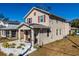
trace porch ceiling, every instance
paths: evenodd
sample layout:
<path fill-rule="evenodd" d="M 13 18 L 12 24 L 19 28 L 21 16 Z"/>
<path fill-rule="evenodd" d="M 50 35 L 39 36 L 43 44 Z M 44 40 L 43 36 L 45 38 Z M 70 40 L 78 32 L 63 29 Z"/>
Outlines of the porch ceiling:
<path fill-rule="evenodd" d="M 36 28 L 48 28 L 50 27 L 40 24 L 30 24 L 31 27 Z"/>
<path fill-rule="evenodd" d="M 33 28 L 48 28 L 50 27 L 40 24 L 34 24 L 36 23 L 28 24 L 24 24 L 26 23 L 22 24 L 18 27 L 18 29 L 23 30 L 29 30 Z"/>

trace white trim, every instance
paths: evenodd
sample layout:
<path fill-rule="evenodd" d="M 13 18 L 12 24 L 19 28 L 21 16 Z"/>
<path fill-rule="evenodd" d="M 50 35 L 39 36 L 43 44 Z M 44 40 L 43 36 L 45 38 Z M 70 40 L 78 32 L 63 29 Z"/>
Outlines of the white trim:
<path fill-rule="evenodd" d="M 31 37 L 32 49 L 34 46 L 34 29 L 31 29 Z"/>
<path fill-rule="evenodd" d="M 24 41 L 26 41 L 26 39 L 25 30 L 23 30 L 24 34 Z"/>
<path fill-rule="evenodd" d="M 20 41 L 20 28 L 18 31 L 18 38 Z"/>

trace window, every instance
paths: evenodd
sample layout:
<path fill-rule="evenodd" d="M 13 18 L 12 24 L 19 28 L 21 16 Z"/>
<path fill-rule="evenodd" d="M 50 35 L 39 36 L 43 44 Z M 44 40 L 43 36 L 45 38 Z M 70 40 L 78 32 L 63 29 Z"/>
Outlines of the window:
<path fill-rule="evenodd" d="M 16 37 L 16 30 L 12 30 L 11 33 L 11 37 Z"/>
<path fill-rule="evenodd" d="M 60 36 L 61 34 L 61 28 L 60 30 Z"/>
<path fill-rule="evenodd" d="M 28 18 L 27 21 L 27 23 L 32 23 L 32 18 Z"/>
<path fill-rule="evenodd" d="M 49 37 L 49 35 L 50 29 L 47 29 L 47 37 Z"/>
<path fill-rule="evenodd" d="M 56 29 L 56 35 L 58 35 L 58 29 Z"/>
<path fill-rule="evenodd" d="M 40 22 L 44 22 L 44 17 L 42 16 L 40 16 Z"/>
<path fill-rule="evenodd" d="M 9 37 L 9 31 L 7 29 L 6 33 L 6 37 Z"/>
<path fill-rule="evenodd" d="M 6 31 L 2 31 L 2 36 L 6 37 L 4 36 L 6 36 Z"/>
<path fill-rule="evenodd" d="M 41 15 L 43 16 L 39 16 L 39 22 L 45 22 L 45 15 Z"/>
<path fill-rule="evenodd" d="M 36 12 L 34 12 L 34 16 L 36 16 Z"/>

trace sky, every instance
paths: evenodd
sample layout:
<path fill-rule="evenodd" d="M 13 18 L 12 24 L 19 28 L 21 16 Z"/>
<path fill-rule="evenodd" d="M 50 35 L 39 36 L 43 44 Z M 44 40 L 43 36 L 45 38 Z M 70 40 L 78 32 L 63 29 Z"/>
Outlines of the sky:
<path fill-rule="evenodd" d="M 3 15 L 10 18 L 10 20 L 17 20 L 21 22 L 24 22 L 24 19 L 23 18 L 32 7 L 41 6 L 41 7 L 45 7 L 46 8 L 48 6 L 52 7 L 51 8 L 51 9 L 47 11 L 49 12 L 56 15 L 61 17 L 69 21 L 76 18 L 79 18 L 79 4 L 75 3 L 68 3 L 70 4 L 66 3 L 0 3 L 0 13 L 5 14 Z"/>

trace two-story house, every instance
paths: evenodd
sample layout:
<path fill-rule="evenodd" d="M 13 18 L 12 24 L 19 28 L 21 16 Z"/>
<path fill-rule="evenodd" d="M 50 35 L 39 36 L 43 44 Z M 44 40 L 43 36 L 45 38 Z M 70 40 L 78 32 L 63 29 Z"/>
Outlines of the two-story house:
<path fill-rule="evenodd" d="M 24 16 L 25 22 L 24 24 L 20 24 L 18 28 L 18 39 L 21 40 L 25 40 L 30 41 L 31 40 L 32 41 L 32 45 L 36 44 L 41 45 L 49 43 L 54 41 L 59 40 L 68 35 L 69 33 L 70 28 L 69 23 L 66 22 L 66 20 L 58 16 L 52 14 L 44 10 L 34 7 Z"/>

